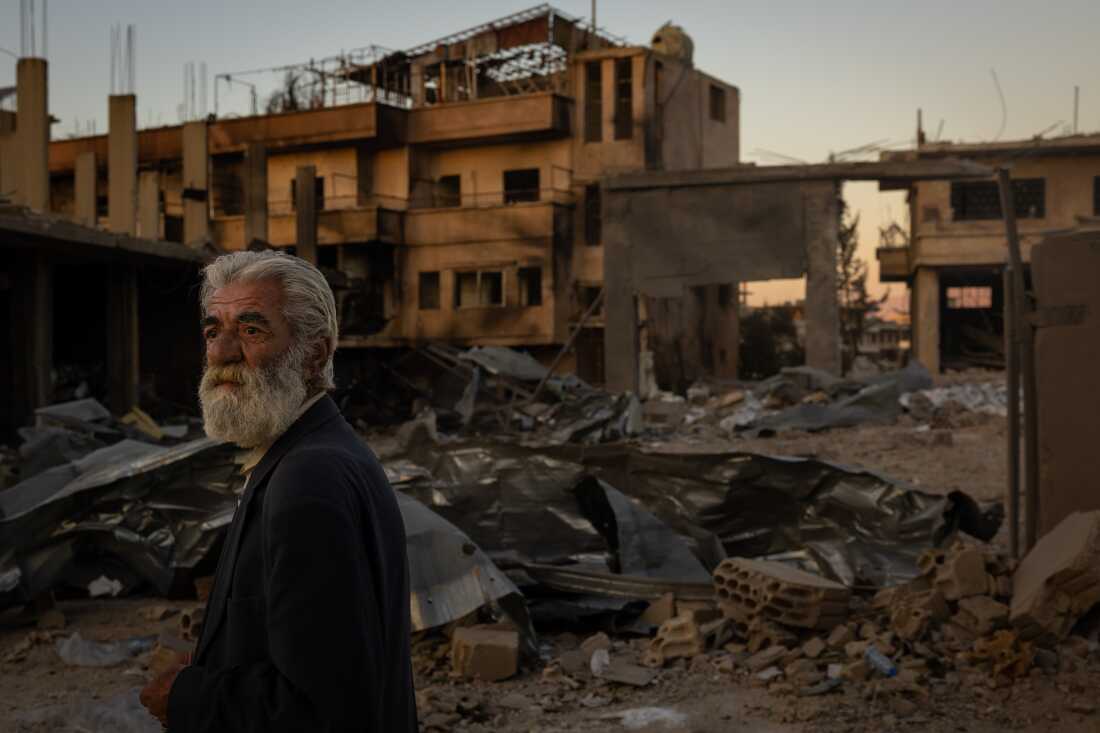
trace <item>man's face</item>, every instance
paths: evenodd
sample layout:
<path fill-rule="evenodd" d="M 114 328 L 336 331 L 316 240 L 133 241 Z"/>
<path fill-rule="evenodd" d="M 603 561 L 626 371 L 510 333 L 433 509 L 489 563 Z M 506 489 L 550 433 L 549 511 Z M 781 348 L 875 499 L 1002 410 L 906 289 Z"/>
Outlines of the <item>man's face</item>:
<path fill-rule="evenodd" d="M 229 283 L 212 294 L 202 326 L 206 350 L 206 365 L 200 388 L 200 398 L 207 435 L 248 447 L 267 445 L 289 426 L 306 396 L 306 351 L 297 341 L 283 312 L 284 298 L 281 285 L 273 280 Z"/>

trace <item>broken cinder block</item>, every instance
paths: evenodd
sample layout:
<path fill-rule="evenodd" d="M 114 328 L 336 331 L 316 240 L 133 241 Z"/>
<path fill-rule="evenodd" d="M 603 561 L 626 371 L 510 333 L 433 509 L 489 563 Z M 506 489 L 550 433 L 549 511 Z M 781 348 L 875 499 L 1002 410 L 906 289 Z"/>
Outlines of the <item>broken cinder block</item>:
<path fill-rule="evenodd" d="M 660 667 L 672 659 L 683 657 L 692 657 L 706 651 L 706 644 L 700 629 L 690 614 L 686 614 L 672 618 L 664 623 L 651 643 L 643 658 L 643 664 L 650 667 Z"/>
<path fill-rule="evenodd" d="M 934 585 L 942 593 L 945 599 L 955 601 L 968 597 L 988 594 L 992 581 L 986 570 L 985 556 L 980 550 L 971 548 L 963 548 L 952 551 L 936 570 Z"/>
<path fill-rule="evenodd" d="M 1048 635 L 1058 639 L 1065 638 L 1079 617 L 1100 601 L 1100 511 L 1084 513 L 1080 512 L 1070 515 L 1038 542 L 1020 563 L 1013 577 L 1013 593 L 1010 615 L 1011 622 L 1025 640 Z"/>
<path fill-rule="evenodd" d="M 828 630 L 843 622 L 847 616 L 850 597 L 850 590 L 839 583 L 775 562 L 737 558 L 730 558 L 722 562 L 714 572 L 716 591 L 722 613 L 744 624 L 758 618 L 795 627 Z"/>
<path fill-rule="evenodd" d="M 456 629 L 452 638 L 451 655 L 452 668 L 455 673 L 466 678 L 475 678 L 487 681 L 497 681 L 506 679 L 516 674 L 518 670 L 519 636 L 517 631 L 487 626 L 473 626 Z"/>
<path fill-rule="evenodd" d="M 972 631 L 979 636 L 983 636 L 1007 623 L 1009 610 L 1007 606 L 994 600 L 987 596 L 973 596 L 959 601 L 959 611 L 954 618 L 956 623 Z"/>

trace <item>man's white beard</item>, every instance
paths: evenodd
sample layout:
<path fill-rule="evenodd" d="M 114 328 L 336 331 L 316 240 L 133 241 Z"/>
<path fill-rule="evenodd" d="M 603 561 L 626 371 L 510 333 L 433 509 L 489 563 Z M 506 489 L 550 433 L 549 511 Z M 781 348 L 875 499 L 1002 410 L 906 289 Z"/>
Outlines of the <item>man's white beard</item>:
<path fill-rule="evenodd" d="M 232 442 L 246 449 L 269 445 L 292 424 L 308 393 L 303 374 L 306 350 L 295 346 L 290 348 L 273 364 L 255 370 L 241 363 L 205 368 L 200 386 L 199 394 L 206 434 L 210 437 Z M 218 383 L 227 381 L 239 383 L 235 388 L 218 387 Z"/>

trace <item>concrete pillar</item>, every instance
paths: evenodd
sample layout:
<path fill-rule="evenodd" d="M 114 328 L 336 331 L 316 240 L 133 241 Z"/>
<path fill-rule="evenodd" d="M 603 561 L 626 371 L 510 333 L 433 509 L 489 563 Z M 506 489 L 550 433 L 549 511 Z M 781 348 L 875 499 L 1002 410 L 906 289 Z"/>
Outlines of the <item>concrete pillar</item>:
<path fill-rule="evenodd" d="M 317 263 L 317 218 L 316 201 L 314 192 L 315 186 L 316 170 L 315 166 L 298 166 L 296 173 L 296 238 L 297 256 L 313 264 Z"/>
<path fill-rule="evenodd" d="M 75 162 L 74 191 L 74 218 L 76 222 L 86 226 L 93 227 L 97 225 L 97 208 L 96 204 L 97 184 L 97 164 L 95 152 L 89 151 L 77 155 Z"/>
<path fill-rule="evenodd" d="M 52 403 L 53 308 L 52 265 L 43 255 L 32 253 L 28 256 L 12 260 L 12 314 L 19 314 L 11 319 L 11 359 L 12 391 L 11 415 L 18 424 L 29 424 L 34 409 Z"/>
<path fill-rule="evenodd" d="M 625 265 L 605 268 L 604 286 L 605 290 L 604 308 L 605 312 L 604 343 L 605 373 L 605 385 L 608 390 L 616 393 L 627 391 L 637 392 L 638 384 L 639 342 L 638 299 L 632 289 L 630 268 Z M 630 247 L 616 218 L 604 217 L 604 263 L 630 263 Z"/>
<path fill-rule="evenodd" d="M 410 95 L 412 99 L 413 108 L 423 106 L 425 100 L 423 67 L 422 63 L 413 62 L 410 66 Z"/>
<path fill-rule="evenodd" d="M 141 238 L 158 240 L 162 238 L 161 225 L 160 176 L 159 171 L 153 170 L 149 171 L 142 171 L 139 176 L 138 191 L 138 226 L 137 233 Z"/>
<path fill-rule="evenodd" d="M 108 228 L 114 232 L 135 235 L 137 226 L 136 210 L 137 194 L 137 159 L 136 98 L 134 94 L 122 95 L 113 95 L 108 98 L 109 112 L 108 155 Z"/>
<path fill-rule="evenodd" d="M 208 192 L 209 170 L 208 131 L 206 121 L 196 121 L 184 124 L 182 132 L 183 166 L 184 243 L 190 246 L 203 245 L 209 238 Z"/>
<path fill-rule="evenodd" d="M 917 271 L 914 284 L 912 315 L 913 355 L 933 374 L 938 374 L 940 370 L 940 288 L 938 272 L 935 268 L 920 267 Z"/>
<path fill-rule="evenodd" d="M 363 207 L 368 205 L 373 195 L 374 153 L 368 146 L 360 144 L 356 150 L 357 201 L 357 206 Z"/>
<path fill-rule="evenodd" d="M 245 159 L 246 170 L 245 193 L 245 247 L 257 241 L 269 242 L 268 225 L 268 184 L 266 147 L 260 143 L 249 143 Z"/>
<path fill-rule="evenodd" d="M 44 58 L 21 58 L 17 64 L 17 140 L 18 154 L 21 159 L 21 169 L 16 173 L 19 179 L 16 202 L 37 211 L 44 212 L 49 209 L 49 185 L 48 152 L 50 129 L 48 109 L 48 65 Z"/>
<path fill-rule="evenodd" d="M 20 164 L 17 154 L 19 149 L 16 138 L 16 113 L 0 110 L 0 196 L 14 196 L 19 186 L 17 174 Z"/>
<path fill-rule="evenodd" d="M 806 329 L 806 364 L 838 376 L 841 372 L 841 353 L 839 307 L 836 281 L 839 217 L 839 185 L 836 181 L 817 184 L 803 184 L 806 230 L 810 233 L 806 243 L 807 251 L 807 269 L 805 307 Z"/>
<path fill-rule="evenodd" d="M 122 415 L 138 404 L 139 388 L 138 305 L 138 288 L 136 268 L 132 264 L 118 263 L 111 266 L 108 286 L 107 319 L 107 346 L 108 406 L 115 414 Z"/>

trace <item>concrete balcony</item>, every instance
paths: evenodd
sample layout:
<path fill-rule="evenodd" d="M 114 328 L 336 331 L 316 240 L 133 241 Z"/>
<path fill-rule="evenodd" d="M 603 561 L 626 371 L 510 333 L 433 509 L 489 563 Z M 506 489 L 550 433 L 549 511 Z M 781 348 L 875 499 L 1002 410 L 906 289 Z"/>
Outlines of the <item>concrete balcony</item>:
<path fill-rule="evenodd" d="M 876 257 L 879 262 L 879 282 L 906 282 L 910 273 L 909 260 L 909 247 L 895 247 L 885 248 L 881 247 L 876 250 Z"/>
<path fill-rule="evenodd" d="M 507 204 L 485 207 L 470 207 L 415 209 L 404 212 L 404 243 L 413 246 L 510 241 L 553 238 L 555 231 L 555 219 L 566 206 L 556 203 L 542 201 Z"/>
<path fill-rule="evenodd" d="M 354 243 L 382 242 L 393 244 L 401 243 L 404 237 L 404 212 L 376 207 L 326 210 L 318 213 L 318 246 Z M 211 218 L 211 235 L 215 243 L 227 250 L 241 250 L 248 244 L 244 240 L 244 216 L 222 216 Z M 272 215 L 268 217 L 268 240 L 271 245 L 279 247 L 292 246 L 297 242 L 296 217 L 293 213 Z"/>
<path fill-rule="evenodd" d="M 532 137 L 551 137 L 568 135 L 571 127 L 572 100 L 552 93 L 540 93 L 494 98 L 468 102 L 448 103 L 414 109 L 407 114 L 407 141 L 414 144 L 444 143 L 491 138 L 517 139 Z"/>

